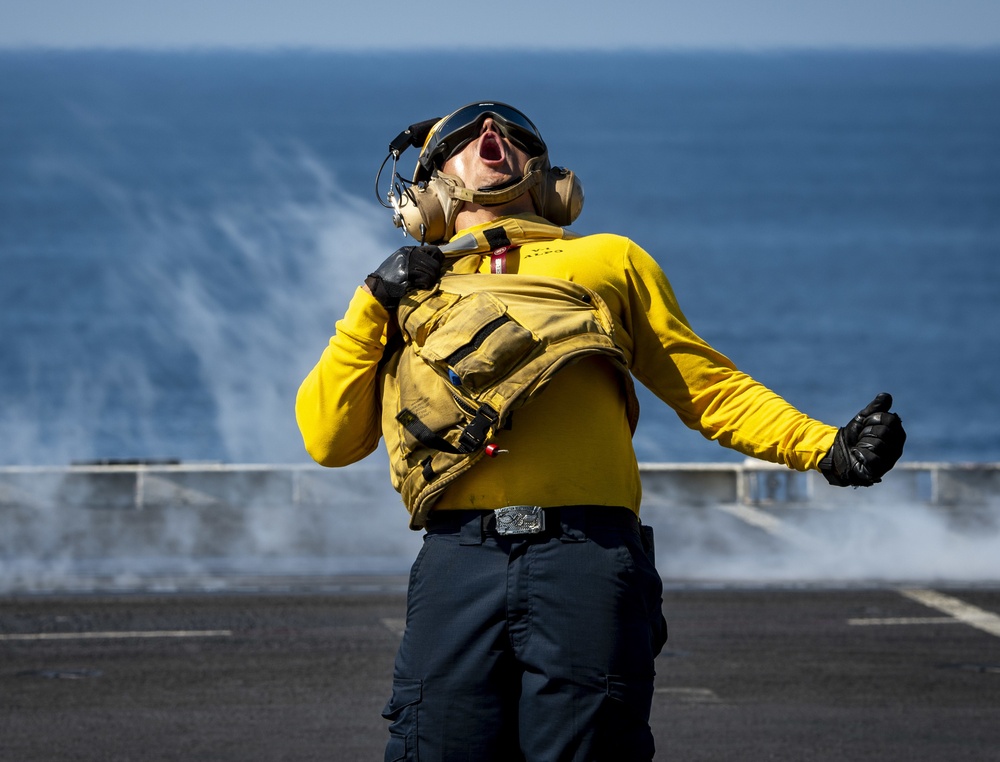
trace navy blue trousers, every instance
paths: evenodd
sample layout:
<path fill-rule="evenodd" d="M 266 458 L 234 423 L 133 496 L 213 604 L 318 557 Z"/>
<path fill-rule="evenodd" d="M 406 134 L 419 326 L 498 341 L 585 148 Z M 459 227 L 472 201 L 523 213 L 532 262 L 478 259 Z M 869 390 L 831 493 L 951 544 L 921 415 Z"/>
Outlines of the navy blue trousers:
<path fill-rule="evenodd" d="M 498 536 L 476 511 L 444 512 L 431 522 L 410 576 L 406 627 L 395 663 L 392 695 L 382 715 L 391 722 L 385 760 L 516 762 L 628 762 L 651 759 L 655 750 L 648 722 L 653 689 L 654 659 L 666 639 L 666 625 L 661 612 L 662 584 L 652 561 L 651 538 L 644 538 L 634 514 L 625 508 L 571 507 L 550 515 L 548 529 L 539 535 Z"/>

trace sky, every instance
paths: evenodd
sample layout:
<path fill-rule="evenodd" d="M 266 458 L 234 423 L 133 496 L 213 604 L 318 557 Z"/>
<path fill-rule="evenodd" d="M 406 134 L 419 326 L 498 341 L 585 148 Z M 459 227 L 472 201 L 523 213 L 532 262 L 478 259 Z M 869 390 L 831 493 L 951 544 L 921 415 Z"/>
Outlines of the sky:
<path fill-rule="evenodd" d="M 644 49 L 905 48 L 976 48 L 1000 46 L 1000 0 L 559 0 L 506 0 L 497 4 L 452 0 L 405 4 L 391 0 L 0 0 L 0 48 L 43 47 L 184 48 L 315 48 L 333 50 L 390 49 L 403 54 L 443 48 L 475 49 L 487 57 L 515 49 Z M 400 59 L 386 59 L 389 66 Z"/>

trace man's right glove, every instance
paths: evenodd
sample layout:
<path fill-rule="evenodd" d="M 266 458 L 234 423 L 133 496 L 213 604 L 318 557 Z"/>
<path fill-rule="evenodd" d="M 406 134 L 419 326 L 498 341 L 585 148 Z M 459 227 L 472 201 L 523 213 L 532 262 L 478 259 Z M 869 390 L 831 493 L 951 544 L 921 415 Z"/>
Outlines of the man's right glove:
<path fill-rule="evenodd" d="M 401 298 L 410 291 L 430 288 L 439 280 L 444 257 L 439 247 L 431 245 L 401 247 L 386 259 L 377 270 L 368 276 L 365 282 L 374 297 L 388 310 L 395 310 L 398 306 Z"/>
<path fill-rule="evenodd" d="M 881 481 L 882 476 L 890 470 L 901 456 L 906 437 L 899 416 L 890 412 L 893 397 L 886 393 L 881 393 L 849 423 L 838 431 L 833 446 L 819 463 L 819 468 L 830 484 L 837 486 L 870 486 Z"/>

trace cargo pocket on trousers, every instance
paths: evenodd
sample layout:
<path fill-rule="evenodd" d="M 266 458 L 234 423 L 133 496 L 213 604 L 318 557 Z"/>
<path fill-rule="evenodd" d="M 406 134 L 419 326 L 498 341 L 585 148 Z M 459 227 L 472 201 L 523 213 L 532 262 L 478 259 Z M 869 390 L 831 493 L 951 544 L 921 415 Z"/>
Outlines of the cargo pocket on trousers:
<path fill-rule="evenodd" d="M 395 678 L 393 682 L 392 694 L 381 715 L 390 722 L 389 730 L 390 736 L 385 755 L 385 762 L 414 762 L 418 761 L 417 748 L 417 708 L 422 698 L 422 681 L 418 679 Z"/>
<path fill-rule="evenodd" d="M 606 675 L 606 695 L 601 724 L 602 731 L 598 745 L 601 750 L 601 758 L 629 760 L 651 760 L 655 751 L 654 739 L 648 723 L 653 692 L 653 677 L 612 675 Z"/>

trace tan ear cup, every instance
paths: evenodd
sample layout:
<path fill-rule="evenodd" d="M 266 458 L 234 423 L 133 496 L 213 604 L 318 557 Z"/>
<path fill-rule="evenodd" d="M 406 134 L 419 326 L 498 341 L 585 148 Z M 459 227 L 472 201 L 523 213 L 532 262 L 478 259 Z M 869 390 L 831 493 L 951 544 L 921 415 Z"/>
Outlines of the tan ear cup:
<path fill-rule="evenodd" d="M 412 185 L 406 191 L 406 198 L 399 211 L 403 226 L 409 235 L 419 241 L 435 243 L 445 239 L 446 223 L 445 212 L 437 194 L 431 186 L 426 184 Z"/>
<path fill-rule="evenodd" d="M 547 173 L 544 181 L 541 185 L 543 189 L 540 215 L 552 223 L 559 226 L 567 226 L 577 219 L 582 210 L 584 201 L 584 190 L 582 184 L 573 172 L 561 167 L 551 167 Z"/>
<path fill-rule="evenodd" d="M 412 185 L 406 191 L 406 203 L 402 204 L 399 211 L 406 231 L 416 239 L 431 244 L 448 240 L 455 234 L 455 220 L 464 202 L 461 197 L 465 188 L 459 177 L 435 170 L 429 181 Z"/>
<path fill-rule="evenodd" d="M 539 171 L 543 173 L 543 181 L 530 190 L 538 214 L 553 224 L 560 226 L 566 226 L 576 220 L 582 210 L 584 199 L 584 192 L 582 184 L 573 172 L 564 168 L 550 166 L 547 153 L 533 158 L 526 165 L 525 172 Z"/>

